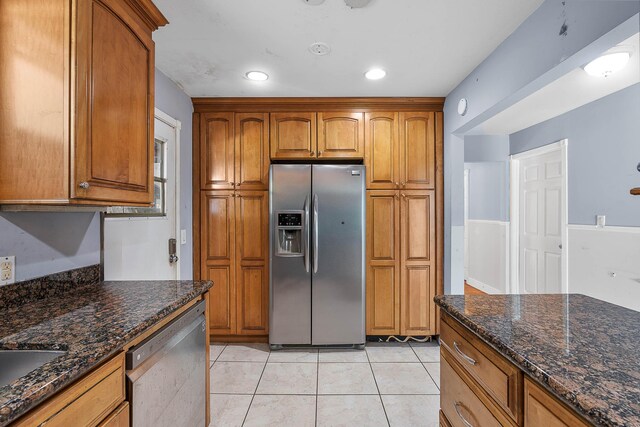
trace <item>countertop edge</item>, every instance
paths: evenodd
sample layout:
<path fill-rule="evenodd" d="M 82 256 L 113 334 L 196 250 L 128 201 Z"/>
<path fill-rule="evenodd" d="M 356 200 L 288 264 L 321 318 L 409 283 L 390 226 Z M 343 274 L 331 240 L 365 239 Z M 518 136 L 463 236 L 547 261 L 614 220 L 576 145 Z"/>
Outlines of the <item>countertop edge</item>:
<path fill-rule="evenodd" d="M 594 425 L 617 426 L 618 424 L 611 422 L 606 414 L 599 411 L 586 411 L 578 402 L 578 396 L 573 392 L 567 389 L 560 383 L 554 380 L 543 370 L 527 359 L 524 355 L 520 354 L 500 340 L 499 338 L 487 331 L 479 327 L 469 318 L 462 313 L 455 307 L 449 304 L 444 300 L 444 296 L 435 296 L 434 301 L 444 312 L 458 321 L 475 335 L 479 337 L 482 341 L 523 371 L 526 375 L 548 391 L 559 400 L 572 409 L 583 418 Z"/>

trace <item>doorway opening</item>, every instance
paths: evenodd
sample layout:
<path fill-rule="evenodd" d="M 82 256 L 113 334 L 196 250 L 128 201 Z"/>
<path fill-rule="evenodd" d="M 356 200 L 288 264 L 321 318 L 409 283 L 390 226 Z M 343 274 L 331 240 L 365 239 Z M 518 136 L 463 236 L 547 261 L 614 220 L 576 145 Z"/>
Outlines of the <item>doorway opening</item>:
<path fill-rule="evenodd" d="M 557 142 L 511 156 L 510 161 L 511 172 L 510 185 L 511 190 L 510 257 L 511 273 L 510 292 L 523 294 L 538 293 L 568 293 L 567 194 L 567 152 L 568 140 L 564 139 Z"/>

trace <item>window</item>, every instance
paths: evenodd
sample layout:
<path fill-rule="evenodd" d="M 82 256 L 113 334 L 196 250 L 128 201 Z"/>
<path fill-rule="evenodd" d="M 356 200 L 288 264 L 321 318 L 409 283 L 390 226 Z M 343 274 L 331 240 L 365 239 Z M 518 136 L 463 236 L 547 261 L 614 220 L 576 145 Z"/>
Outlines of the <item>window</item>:
<path fill-rule="evenodd" d="M 131 217 L 135 216 L 146 217 L 161 217 L 166 216 L 166 195 L 167 179 L 166 156 L 166 141 L 155 139 L 154 148 L 154 193 L 153 206 L 149 207 L 141 207 L 119 206 L 108 207 L 107 212 L 107 216 L 114 216 Z"/>

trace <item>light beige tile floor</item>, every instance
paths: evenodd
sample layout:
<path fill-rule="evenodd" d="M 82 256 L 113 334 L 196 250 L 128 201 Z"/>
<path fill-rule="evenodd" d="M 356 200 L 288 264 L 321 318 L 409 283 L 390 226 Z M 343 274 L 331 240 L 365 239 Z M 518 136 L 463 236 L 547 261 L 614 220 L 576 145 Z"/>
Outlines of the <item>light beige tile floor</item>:
<path fill-rule="evenodd" d="M 219 427 L 250 426 L 335 426 L 427 426 L 438 426 L 439 390 L 439 348 L 437 343 L 417 344 L 383 343 L 368 343 L 365 351 L 325 349 L 270 351 L 266 344 L 211 344 L 211 393 L 212 426 Z"/>

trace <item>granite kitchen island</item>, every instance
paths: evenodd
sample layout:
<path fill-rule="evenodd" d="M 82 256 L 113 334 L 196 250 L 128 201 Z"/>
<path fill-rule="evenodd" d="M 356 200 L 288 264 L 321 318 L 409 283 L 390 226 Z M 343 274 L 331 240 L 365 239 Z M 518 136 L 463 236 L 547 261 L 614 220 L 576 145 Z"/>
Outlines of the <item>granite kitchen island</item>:
<path fill-rule="evenodd" d="M 473 425 L 521 425 L 573 425 L 640 426 L 640 313 L 579 294 L 562 295 L 498 295 L 438 296 L 435 300 L 442 313 L 441 353 L 443 368 L 451 366 L 452 387 L 459 385 L 455 396 L 464 395 L 463 391 L 472 390 L 467 403 L 462 397 L 447 401 L 447 379 L 442 378 L 441 423 L 445 425 L 460 425 L 461 419 Z"/>

